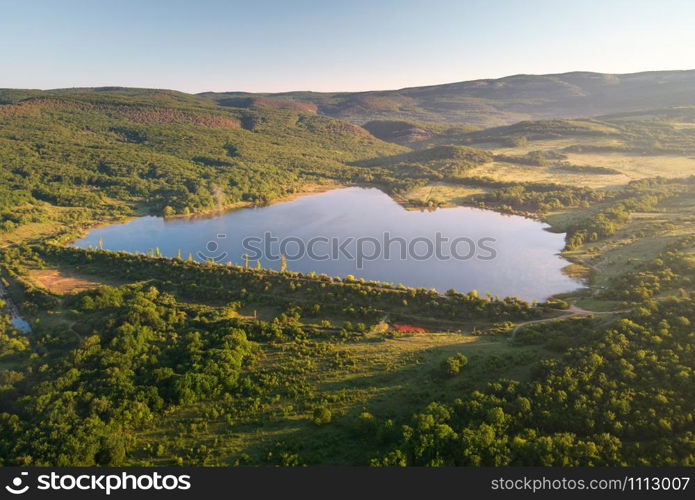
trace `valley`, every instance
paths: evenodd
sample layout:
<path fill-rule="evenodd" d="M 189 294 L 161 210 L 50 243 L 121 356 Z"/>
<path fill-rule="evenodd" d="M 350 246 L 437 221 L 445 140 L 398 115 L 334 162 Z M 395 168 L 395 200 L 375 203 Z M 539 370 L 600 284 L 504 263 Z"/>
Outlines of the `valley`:
<path fill-rule="evenodd" d="M 485 465 L 693 465 L 694 452 L 692 378 L 695 367 L 692 326 L 695 317 L 695 98 L 692 71 L 627 75 L 572 74 L 516 77 L 388 92 L 349 94 L 292 93 L 273 95 L 226 93 L 187 94 L 168 90 L 114 88 L 0 91 L 0 278 L 8 293 L 0 327 L 0 464 L 5 465 Z M 420 236 L 438 219 L 448 217 L 451 236 L 464 234 L 476 225 L 498 229 L 526 223 L 536 231 L 506 247 L 507 254 L 521 254 L 544 241 L 553 241 L 532 260 L 515 260 L 498 276 L 477 266 L 477 282 L 459 279 L 460 286 L 434 286 L 435 265 L 418 270 L 412 261 L 390 274 L 361 275 L 349 268 L 243 261 L 240 247 L 224 262 L 192 256 L 213 236 L 246 216 L 244 231 L 311 227 L 353 234 L 365 228 L 395 226 Z M 523 293 L 523 289 L 498 280 L 523 274 L 548 292 Z M 581 280 L 583 287 L 548 289 L 550 279 Z M 12 327 L 13 303 L 32 331 Z M 110 239 L 120 224 L 134 230 Z M 312 204 L 317 199 L 338 199 L 333 204 Z M 446 279 L 454 274 L 449 268 L 436 271 Z"/>

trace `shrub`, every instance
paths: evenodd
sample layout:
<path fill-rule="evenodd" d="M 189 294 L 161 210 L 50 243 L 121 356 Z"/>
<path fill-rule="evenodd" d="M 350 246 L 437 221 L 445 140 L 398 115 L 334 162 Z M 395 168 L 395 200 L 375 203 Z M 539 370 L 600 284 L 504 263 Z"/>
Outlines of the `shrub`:
<path fill-rule="evenodd" d="M 330 423 L 332 419 L 332 412 L 326 407 L 319 407 L 314 410 L 313 414 L 312 421 L 315 425 L 324 425 Z"/>
<path fill-rule="evenodd" d="M 461 369 L 468 364 L 468 360 L 466 356 L 460 353 L 457 354 L 457 355 L 450 357 L 443 361 L 441 365 L 441 369 L 443 374 L 448 377 L 452 377 L 460 373 Z"/>

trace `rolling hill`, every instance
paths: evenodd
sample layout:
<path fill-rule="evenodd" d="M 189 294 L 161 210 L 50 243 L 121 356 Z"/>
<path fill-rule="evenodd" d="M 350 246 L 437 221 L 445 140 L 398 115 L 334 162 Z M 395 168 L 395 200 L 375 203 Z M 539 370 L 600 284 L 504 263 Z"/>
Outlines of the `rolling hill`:
<path fill-rule="evenodd" d="M 683 177 L 691 172 L 695 141 L 695 70 L 618 75 L 584 73 L 538 76 L 521 75 L 504 78 L 388 91 L 334 94 L 298 92 L 280 94 L 208 93 L 194 95 L 168 90 L 112 87 L 42 91 L 0 88 L 0 235 L 16 234 L 17 228 L 72 224 L 94 217 L 121 216 L 137 207 L 140 213 L 187 214 L 252 203 L 263 203 L 301 190 L 312 183 L 377 184 L 391 192 L 405 192 L 429 180 L 465 176 L 487 177 L 506 182 L 522 179 L 543 182 L 554 180 L 600 187 L 655 175 Z"/>
<path fill-rule="evenodd" d="M 352 161 L 403 152 L 405 148 L 381 141 L 359 126 L 294 107 L 261 107 L 252 109 L 222 106 L 202 97 L 166 90 L 109 88 L 42 91 L 0 89 L 0 235 L 12 233 L 21 226 L 66 224 L 85 219 L 89 215 L 124 214 L 136 206 L 143 212 L 169 215 L 193 213 L 245 203 L 263 203 L 295 192 L 312 183 L 356 181 L 361 169 L 348 166 Z"/>
<path fill-rule="evenodd" d="M 628 74 L 607 74 L 587 72 L 575 72 L 551 75 L 516 75 L 498 79 L 488 79 L 387 91 L 343 93 L 290 92 L 275 94 L 252 94 L 236 92 L 204 93 L 199 95 L 212 99 L 221 105 L 245 106 L 271 105 L 289 101 L 296 106 L 308 107 L 319 113 L 361 124 L 374 120 L 414 120 L 428 122 L 442 122 L 463 123 L 486 127 L 544 118 L 583 117 L 686 105 L 695 105 L 695 70 L 683 71 L 659 71 Z"/>

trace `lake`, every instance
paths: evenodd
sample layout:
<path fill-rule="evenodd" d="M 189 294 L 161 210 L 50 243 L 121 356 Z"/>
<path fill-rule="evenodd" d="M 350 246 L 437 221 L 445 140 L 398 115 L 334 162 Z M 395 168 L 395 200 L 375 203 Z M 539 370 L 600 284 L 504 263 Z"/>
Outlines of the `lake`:
<path fill-rule="evenodd" d="M 163 256 L 242 264 L 248 259 L 248 266 L 280 269 L 283 254 L 286 268 L 291 271 L 325 273 L 332 276 L 351 276 L 417 287 L 434 288 L 442 292 L 449 290 L 487 292 L 501 296 L 517 296 L 527 300 L 543 300 L 554 294 L 576 290 L 582 283 L 565 275 L 561 269 L 569 263 L 558 254 L 564 246 L 564 234 L 548 233 L 546 224 L 529 218 L 500 214 L 493 211 L 464 207 L 442 208 L 431 211 L 407 210 L 379 189 L 350 187 L 302 197 L 264 207 L 246 208 L 208 217 L 175 218 L 143 217 L 124 223 L 96 228 L 73 244 L 80 248 L 90 247 L 144 253 L 157 252 Z"/>

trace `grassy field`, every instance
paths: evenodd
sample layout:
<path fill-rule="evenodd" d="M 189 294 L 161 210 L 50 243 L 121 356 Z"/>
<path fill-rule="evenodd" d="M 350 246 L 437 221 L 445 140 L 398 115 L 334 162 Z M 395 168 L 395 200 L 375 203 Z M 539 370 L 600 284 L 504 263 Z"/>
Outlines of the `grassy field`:
<path fill-rule="evenodd" d="M 617 153 L 604 153 L 598 154 L 580 153 L 568 153 L 568 160 L 573 164 L 599 166 L 613 168 L 620 171 L 630 180 L 661 176 L 670 178 L 691 176 L 695 171 L 695 157 L 668 155 L 657 155 L 653 156 Z M 605 184 L 606 186 L 617 184 L 621 176 L 604 176 L 608 177 L 616 177 Z"/>
<path fill-rule="evenodd" d="M 464 205 L 472 196 L 488 192 L 483 188 L 456 185 L 441 183 L 435 183 L 425 186 L 415 188 L 407 192 L 403 197 L 407 200 L 414 203 L 425 206 L 431 202 L 444 205 L 451 206 Z"/>
<path fill-rule="evenodd" d="M 308 394 L 313 394 L 314 402 L 329 407 L 332 415 L 331 425 L 318 425 L 312 422 L 313 404 L 307 404 L 307 396 L 289 397 L 280 390 L 272 400 L 264 403 L 257 419 L 240 418 L 231 422 L 210 417 L 206 403 L 168 416 L 155 432 L 144 432 L 137 436 L 143 451 L 143 459 L 148 455 L 145 450 L 155 449 L 160 442 L 173 443 L 167 451 L 190 461 L 201 445 L 216 449 L 216 456 L 208 456 L 204 463 L 211 465 L 272 461 L 266 454 L 275 447 L 299 451 L 304 459 L 327 465 L 345 465 L 365 462 L 379 449 L 374 439 L 356 439 L 359 415 L 366 412 L 378 418 L 404 418 L 417 409 L 423 399 L 453 400 L 459 394 L 484 388 L 487 383 L 500 376 L 524 380 L 537 359 L 553 355 L 535 346 L 520 346 L 509 343 L 506 336 L 476 336 L 434 332 L 391 339 L 378 335 L 368 336 L 359 342 L 339 343 L 324 341 L 314 350 L 316 355 L 312 357 L 313 373 L 306 381 Z M 297 362 L 293 346 L 263 347 L 258 356 L 258 363 L 249 368 L 255 370 L 283 370 Z M 441 364 L 444 359 L 462 352 L 470 361 L 458 376 L 448 377 L 442 375 Z M 155 457 L 154 463 L 167 464 L 166 458 L 158 462 Z"/>
<path fill-rule="evenodd" d="M 631 180 L 633 180 L 626 175 L 577 174 L 558 171 L 552 167 L 519 165 L 505 162 L 495 161 L 468 171 L 466 175 L 488 177 L 494 180 L 506 182 L 523 182 L 556 183 L 595 188 L 600 188 L 623 185 Z"/>
<path fill-rule="evenodd" d="M 661 176 L 671 178 L 692 176 L 695 171 L 695 156 L 691 155 L 630 153 L 624 152 L 602 152 L 598 153 L 588 152 L 565 152 L 568 162 L 573 165 L 600 167 L 605 167 L 617 170 L 620 174 L 609 175 L 593 174 L 578 174 L 560 171 L 554 167 L 520 165 L 499 161 L 495 161 L 471 170 L 466 173 L 473 176 L 487 176 L 500 181 L 517 182 L 521 181 L 534 182 L 553 182 L 598 188 L 611 188 L 623 185 L 633 180 Z M 620 145 L 621 141 L 610 137 L 566 137 L 564 138 L 531 140 L 520 146 L 502 146 L 498 143 L 473 143 L 474 147 L 489 150 L 496 154 L 514 156 L 527 154 L 532 151 L 563 151 L 566 147 L 576 146 L 607 147 Z"/>
<path fill-rule="evenodd" d="M 561 171 L 551 166 L 528 166 L 496 161 L 468 170 L 467 175 L 489 177 L 496 180 L 508 182 L 549 182 L 596 188 L 613 188 L 621 186 L 631 181 L 660 176 L 672 178 L 679 177 L 686 177 L 695 173 L 695 158 L 672 156 L 643 156 L 614 153 L 590 154 L 568 154 L 569 161 L 574 165 L 585 165 L 597 167 L 607 167 L 617 170 L 621 174 L 570 173 Z M 523 154 L 524 150 L 512 150 L 511 154 Z"/>

